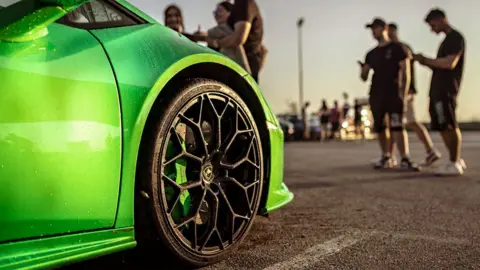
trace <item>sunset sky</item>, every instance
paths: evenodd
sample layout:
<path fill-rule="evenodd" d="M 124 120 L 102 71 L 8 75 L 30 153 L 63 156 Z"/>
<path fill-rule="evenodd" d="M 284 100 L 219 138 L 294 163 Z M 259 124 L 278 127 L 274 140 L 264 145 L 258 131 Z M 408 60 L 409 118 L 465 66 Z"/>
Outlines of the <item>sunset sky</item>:
<path fill-rule="evenodd" d="M 363 26 L 375 16 L 382 16 L 388 21 L 395 21 L 399 26 L 400 37 L 412 46 L 415 52 L 421 52 L 429 56 L 434 56 L 443 37 L 433 34 L 423 20 L 429 9 L 438 6 L 445 10 L 452 24 L 464 34 L 467 44 L 467 57 L 463 83 L 460 95 L 458 113 L 459 119 L 469 121 L 475 118 L 480 121 L 480 107 L 477 103 L 480 97 L 477 88 L 480 79 L 476 74 L 480 69 L 480 37 L 478 33 L 480 1 L 476 0 L 404 0 L 399 2 L 372 0 L 258 0 L 264 16 L 265 24 L 265 44 L 270 50 L 264 71 L 260 75 L 262 89 L 276 114 L 286 110 L 288 100 L 298 101 L 298 72 L 296 19 L 303 15 L 306 20 L 304 27 L 304 40 L 305 98 L 311 101 L 313 108 L 317 109 L 322 98 L 326 98 L 330 103 L 335 99 L 340 99 L 343 91 L 349 92 L 351 97 L 363 97 L 367 95 L 369 85 L 362 83 L 359 79 L 357 60 L 363 60 L 367 51 L 375 45 L 370 33 Z M 204 30 L 214 25 L 212 12 L 218 0 L 178 0 L 174 1 L 156 0 L 129 0 L 163 23 L 163 9 L 167 4 L 176 3 L 183 9 L 187 31 L 194 31 L 199 23 Z M 431 72 L 417 64 L 417 86 L 419 92 L 416 104 L 417 117 L 423 120 L 428 120 L 427 100 Z"/>

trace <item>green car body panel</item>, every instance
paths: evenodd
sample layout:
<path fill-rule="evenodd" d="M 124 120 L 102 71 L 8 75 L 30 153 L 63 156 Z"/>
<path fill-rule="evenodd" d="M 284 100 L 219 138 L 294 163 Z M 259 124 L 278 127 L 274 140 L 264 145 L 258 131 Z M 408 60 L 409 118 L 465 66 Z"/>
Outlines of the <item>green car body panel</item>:
<path fill-rule="evenodd" d="M 0 36 L 0 180 L 0 269 L 39 268 L 54 266 L 132 247 L 136 244 L 134 236 L 134 198 L 137 158 L 145 125 L 156 100 L 165 88 L 180 72 L 198 64 L 209 63 L 232 71 L 247 84 L 255 94 L 263 109 L 264 119 L 269 135 L 270 161 L 267 193 L 260 211 L 264 214 L 285 205 L 293 199 L 293 195 L 283 183 L 283 135 L 276 119 L 253 79 L 240 66 L 223 56 L 195 43 L 157 23 L 151 18 L 124 1 L 116 1 L 146 20 L 148 24 L 88 31 L 50 22 L 44 35 L 24 39 L 21 35 Z M 59 2 L 79 4 L 83 1 L 55 0 Z M 7 40 L 14 36 L 16 40 Z"/>

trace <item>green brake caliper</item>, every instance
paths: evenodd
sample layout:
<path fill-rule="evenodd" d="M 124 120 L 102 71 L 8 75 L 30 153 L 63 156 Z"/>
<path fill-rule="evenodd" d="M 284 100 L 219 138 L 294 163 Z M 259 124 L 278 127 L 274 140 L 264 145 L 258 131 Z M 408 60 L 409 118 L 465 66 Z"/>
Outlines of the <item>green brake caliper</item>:
<path fill-rule="evenodd" d="M 169 178 L 173 180 L 180 185 L 185 183 L 188 181 L 186 172 L 187 164 L 187 160 L 184 158 L 180 158 L 175 161 L 173 170 L 173 166 L 168 166 L 168 168 L 165 168 L 165 173 Z M 180 202 L 181 207 L 176 206 L 172 213 L 172 216 L 175 221 L 179 221 L 183 217 L 187 217 L 191 208 L 191 198 L 188 190 L 186 190 L 180 194 L 179 204 Z M 174 199 L 175 201 L 177 192 L 171 186 L 167 185 L 165 189 L 166 193 L 167 201 Z M 175 147 L 170 140 L 167 147 L 167 157 L 175 155 Z M 186 149 L 185 141 L 181 138 L 182 142 L 181 143 L 183 151 Z"/>

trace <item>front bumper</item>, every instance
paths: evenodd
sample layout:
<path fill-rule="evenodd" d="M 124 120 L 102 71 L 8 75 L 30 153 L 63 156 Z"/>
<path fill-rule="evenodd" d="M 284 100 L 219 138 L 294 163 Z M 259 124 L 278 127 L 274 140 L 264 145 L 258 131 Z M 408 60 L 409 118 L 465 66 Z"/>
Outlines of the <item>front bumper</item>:
<path fill-rule="evenodd" d="M 275 210 L 287 204 L 293 200 L 294 196 L 293 194 L 283 182 L 284 164 L 284 136 L 281 128 L 269 122 L 267 122 L 270 140 L 270 164 L 268 173 L 269 177 L 268 187 L 263 187 L 268 189 L 266 203 L 262 208 L 260 214 L 265 214 Z"/>

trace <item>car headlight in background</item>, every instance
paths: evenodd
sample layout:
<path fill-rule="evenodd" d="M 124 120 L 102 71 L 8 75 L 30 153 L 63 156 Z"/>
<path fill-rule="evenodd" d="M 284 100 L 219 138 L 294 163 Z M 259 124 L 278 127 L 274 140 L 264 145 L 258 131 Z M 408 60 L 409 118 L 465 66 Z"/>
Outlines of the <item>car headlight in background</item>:
<path fill-rule="evenodd" d="M 364 124 L 365 122 L 365 126 L 369 127 L 371 124 L 370 120 L 365 120 Z"/>
<path fill-rule="evenodd" d="M 368 113 L 366 109 L 362 109 L 361 111 L 361 115 L 364 116 L 366 116 Z"/>
<path fill-rule="evenodd" d="M 345 121 L 342 123 L 342 127 L 346 129 L 349 125 L 348 122 L 349 121 Z"/>

